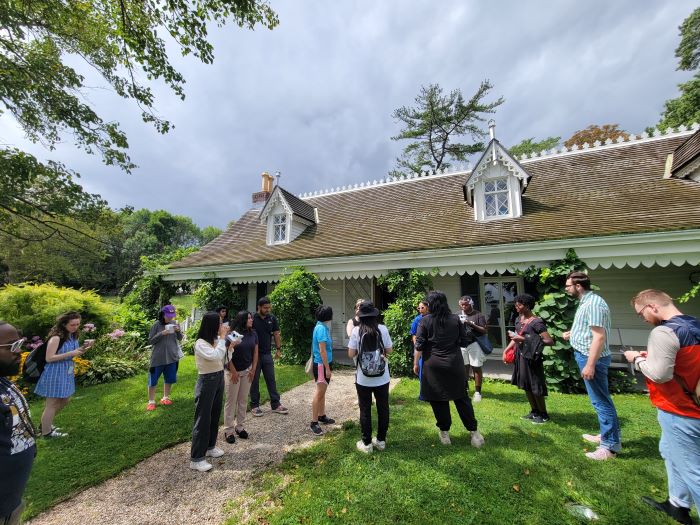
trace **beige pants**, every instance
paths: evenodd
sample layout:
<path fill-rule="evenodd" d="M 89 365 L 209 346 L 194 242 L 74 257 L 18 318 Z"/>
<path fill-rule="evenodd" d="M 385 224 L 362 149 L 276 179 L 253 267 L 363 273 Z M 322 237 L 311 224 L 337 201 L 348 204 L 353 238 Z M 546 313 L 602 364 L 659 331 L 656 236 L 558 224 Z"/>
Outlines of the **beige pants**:
<path fill-rule="evenodd" d="M 235 384 L 231 382 L 229 371 L 225 370 L 225 384 L 226 398 L 224 408 L 224 433 L 228 435 L 232 434 L 235 430 L 239 432 L 244 429 L 248 398 L 251 385 L 251 381 L 248 376 L 250 368 L 243 371 L 238 372 L 239 380 Z M 236 424 L 234 427 L 234 419 L 236 419 Z"/>

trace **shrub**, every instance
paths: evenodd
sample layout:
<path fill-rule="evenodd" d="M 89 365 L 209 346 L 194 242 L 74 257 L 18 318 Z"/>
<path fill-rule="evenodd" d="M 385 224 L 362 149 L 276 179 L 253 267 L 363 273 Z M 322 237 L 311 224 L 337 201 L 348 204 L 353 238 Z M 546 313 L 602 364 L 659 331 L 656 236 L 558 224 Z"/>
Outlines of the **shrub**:
<path fill-rule="evenodd" d="M 83 356 L 89 360 L 93 361 L 99 357 L 112 357 L 133 363 L 140 367 L 148 366 L 150 360 L 150 351 L 140 333 L 136 332 L 128 332 L 118 329 L 111 333 L 102 336 L 98 338 L 93 346 Z"/>
<path fill-rule="evenodd" d="M 285 270 L 278 284 L 269 296 L 275 314 L 279 321 L 283 347 L 283 361 L 293 364 L 301 364 L 307 360 L 310 352 L 313 328 L 316 322 L 315 315 L 315 310 L 321 303 L 321 298 L 319 294 L 320 284 L 318 277 L 302 267 L 294 267 Z"/>
<path fill-rule="evenodd" d="M 198 320 L 191 325 L 184 333 L 184 337 L 182 341 L 181 346 L 183 353 L 190 355 L 194 355 L 194 344 L 196 341 L 200 326 L 202 320 Z"/>
<path fill-rule="evenodd" d="M 140 305 L 133 303 L 124 302 L 117 307 L 115 317 L 115 321 L 125 332 L 136 332 L 145 340 L 148 336 L 150 329 L 156 318 L 151 319 L 147 317 L 146 313 Z"/>
<path fill-rule="evenodd" d="M 90 363 L 90 368 L 82 375 L 76 378 L 78 382 L 84 385 L 93 385 L 115 381 L 127 378 L 136 374 L 145 368 L 135 363 L 122 358 L 107 356 L 96 356 Z"/>
<path fill-rule="evenodd" d="M 202 281 L 193 294 L 195 306 L 205 311 L 213 311 L 219 306 L 226 306 L 235 316 L 235 313 L 246 308 L 246 298 L 225 279 L 217 278 L 210 278 Z"/>
<path fill-rule="evenodd" d="M 26 284 L 8 285 L 0 289 L 0 319 L 7 321 L 22 331 L 25 336 L 38 336 L 45 337 L 50 329 L 54 324 L 57 316 L 68 311 L 76 311 L 81 314 L 83 323 L 92 323 L 96 325 L 98 333 L 110 330 L 114 310 L 111 305 L 102 301 L 98 294 L 93 291 L 84 291 L 47 284 Z"/>
<path fill-rule="evenodd" d="M 431 274 L 418 270 L 407 270 L 403 269 L 391 272 L 378 278 L 378 284 L 386 286 L 389 292 L 396 294 L 396 298 L 383 313 L 384 317 L 384 323 L 389 331 L 394 346 L 393 351 L 389 356 L 390 371 L 395 375 L 411 375 L 413 367 L 413 353 L 414 349 L 410 331 L 411 323 L 417 314 L 416 307 L 418 302 L 425 298 L 426 293 L 432 283 Z"/>

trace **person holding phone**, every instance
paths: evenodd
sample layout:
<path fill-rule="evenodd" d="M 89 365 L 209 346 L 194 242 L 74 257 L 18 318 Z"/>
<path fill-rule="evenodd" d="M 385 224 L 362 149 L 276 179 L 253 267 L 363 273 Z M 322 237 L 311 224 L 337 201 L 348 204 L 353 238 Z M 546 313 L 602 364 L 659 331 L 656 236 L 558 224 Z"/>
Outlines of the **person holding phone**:
<path fill-rule="evenodd" d="M 148 401 L 146 410 L 151 411 L 156 410 L 155 395 L 156 389 L 160 376 L 164 377 L 163 395 L 160 401 L 161 405 L 167 406 L 172 404 L 170 397 L 172 384 L 177 382 L 178 361 L 184 357 L 180 343 L 183 337 L 180 327 L 176 321 L 176 308 L 170 304 L 163 307 L 159 313 L 158 319 L 151 328 L 149 335 L 149 343 L 153 346 L 149 371 L 148 392 Z"/>
<path fill-rule="evenodd" d="M 73 359 L 80 356 L 93 345 L 94 340 L 86 340 L 81 347 L 79 340 L 79 330 L 82 318 L 78 312 L 67 312 L 58 317 L 55 325 L 49 330 L 46 352 L 46 365 L 35 389 L 35 394 L 46 398 L 45 408 L 41 418 L 41 435 L 45 438 L 55 438 L 66 437 L 68 434 L 53 426 L 53 421 L 57 413 L 67 406 L 75 390 L 74 364 Z"/>

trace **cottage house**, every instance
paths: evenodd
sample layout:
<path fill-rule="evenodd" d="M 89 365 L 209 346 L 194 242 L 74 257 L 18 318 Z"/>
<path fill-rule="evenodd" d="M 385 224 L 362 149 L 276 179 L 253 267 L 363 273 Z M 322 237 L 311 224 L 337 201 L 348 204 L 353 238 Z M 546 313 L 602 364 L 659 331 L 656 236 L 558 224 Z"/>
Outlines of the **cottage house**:
<path fill-rule="evenodd" d="M 393 269 L 412 268 L 438 271 L 433 287 L 445 291 L 454 310 L 461 295 L 470 294 L 490 321 L 489 334 L 497 347 L 502 347 L 514 318 L 512 304 L 515 294 L 533 288 L 513 271 L 559 259 L 572 247 L 591 269 L 591 278 L 611 307 L 613 320 L 612 345 L 645 345 L 648 329 L 629 306 L 629 298 L 642 288 L 657 287 L 679 296 L 700 278 L 700 131 L 685 129 L 553 151 L 515 160 L 494 136 L 473 169 L 360 183 L 296 196 L 274 183 L 272 177 L 264 172 L 262 191 L 253 195 L 253 206 L 230 229 L 197 252 L 172 265 L 166 280 L 195 280 L 213 274 L 240 286 L 252 310 L 256 299 L 270 290 L 286 266 L 303 265 L 321 278 L 323 300 L 334 308 L 333 337 L 347 343 L 344 327 L 357 297 L 370 297 L 380 304 L 386 301 L 385 292 L 375 284 L 377 277 Z M 700 316 L 700 300 L 682 306 L 687 313 Z"/>

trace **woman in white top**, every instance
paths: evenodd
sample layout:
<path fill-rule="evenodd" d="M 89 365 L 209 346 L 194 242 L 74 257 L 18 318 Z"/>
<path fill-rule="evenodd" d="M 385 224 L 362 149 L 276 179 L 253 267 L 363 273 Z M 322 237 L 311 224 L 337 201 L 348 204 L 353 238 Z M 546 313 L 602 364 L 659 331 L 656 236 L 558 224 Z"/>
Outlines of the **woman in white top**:
<path fill-rule="evenodd" d="M 387 356 L 392 350 L 393 344 L 386 326 L 378 323 L 379 310 L 374 307 L 373 302 L 365 301 L 358 306 L 357 315 L 360 324 L 353 328 L 348 346 L 348 355 L 352 358 L 357 356 L 356 387 L 360 412 L 360 422 L 362 438 L 356 445 L 358 450 L 369 454 L 373 449 L 384 450 L 386 445 L 386 436 L 389 424 L 389 366 Z M 373 393 L 376 401 L 378 421 L 378 426 L 376 438 L 372 438 L 372 425 L 371 410 Z"/>
<path fill-rule="evenodd" d="M 360 305 L 367 300 L 360 298 L 356 302 L 355 307 L 354 314 L 352 318 L 347 321 L 346 327 L 346 331 L 348 338 L 351 337 L 352 331 L 355 327 L 359 325 L 359 320 L 357 316 L 358 310 Z"/>
<path fill-rule="evenodd" d="M 222 456 L 225 452 L 215 446 L 217 438 L 219 422 L 222 410 L 224 387 L 224 374 L 225 338 L 229 330 L 228 326 L 222 325 L 218 312 L 207 312 L 203 317 L 194 347 L 196 366 L 199 374 L 195 389 L 195 415 L 192 439 L 190 468 L 203 472 L 210 470 L 212 466 L 205 458 L 210 457 L 216 458 Z"/>

